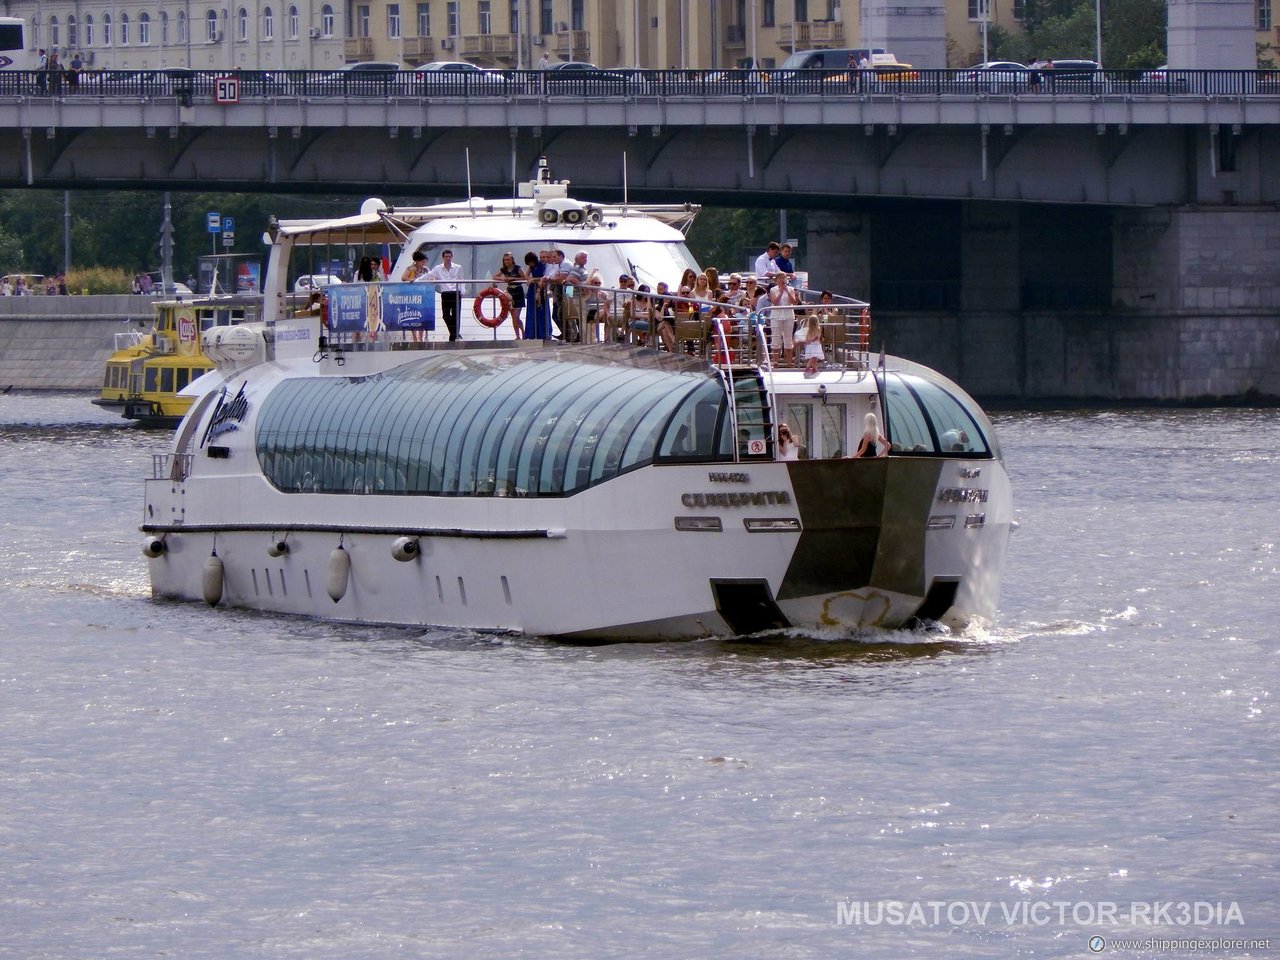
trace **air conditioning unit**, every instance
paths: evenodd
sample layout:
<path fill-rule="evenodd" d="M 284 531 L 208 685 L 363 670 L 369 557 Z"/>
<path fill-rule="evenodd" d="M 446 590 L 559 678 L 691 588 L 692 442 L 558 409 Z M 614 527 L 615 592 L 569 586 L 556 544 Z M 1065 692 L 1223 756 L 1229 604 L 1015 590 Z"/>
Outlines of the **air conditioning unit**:
<path fill-rule="evenodd" d="M 311 39 L 317 39 L 321 37 L 321 32 L 319 28 L 313 28 L 315 27 L 309 29 L 309 35 Z"/>
<path fill-rule="evenodd" d="M 215 31 L 209 42 L 216 43 L 222 42 L 223 38 L 223 31 Z"/>
<path fill-rule="evenodd" d="M 545 45 L 546 40 L 544 36 L 540 35 L 535 35 L 531 37 L 531 43 L 535 46 L 540 46 Z"/>
<path fill-rule="evenodd" d="M 454 40 L 450 38 L 441 39 L 440 45 L 443 50 L 454 50 Z"/>
<path fill-rule="evenodd" d="M 568 23 L 564 22 L 555 22 L 555 33 L 563 33 L 568 32 L 569 28 Z"/>

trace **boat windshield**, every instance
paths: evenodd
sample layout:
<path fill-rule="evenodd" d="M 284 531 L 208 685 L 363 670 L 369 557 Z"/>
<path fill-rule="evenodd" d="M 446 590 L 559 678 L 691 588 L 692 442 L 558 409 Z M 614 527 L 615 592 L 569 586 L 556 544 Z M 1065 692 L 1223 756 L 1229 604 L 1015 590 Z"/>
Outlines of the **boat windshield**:
<path fill-rule="evenodd" d="M 256 451 L 266 479 L 284 492 L 474 496 L 559 496 L 576 492 L 657 460 L 687 462 L 732 460 L 732 446 L 726 442 L 726 394 L 722 380 L 705 372 L 654 365 L 569 360 L 552 351 L 509 351 L 493 354 L 443 353 L 412 362 L 380 376 L 363 378 L 308 377 L 281 381 L 264 401 L 256 423 Z"/>
<path fill-rule="evenodd" d="M 638 282 L 654 288 L 659 280 L 670 281 L 682 275 L 686 268 L 697 268 L 696 262 L 683 242 L 633 241 L 586 242 L 580 244 L 546 241 L 511 241 L 479 243 L 434 241 L 419 244 L 414 248 L 426 254 L 428 264 L 438 264 L 444 249 L 452 250 L 454 263 L 462 269 L 464 278 L 474 279 L 489 278 L 501 267 L 503 253 L 512 252 L 517 264 L 523 266 L 525 254 L 530 251 L 536 254 L 542 249 L 562 249 L 569 260 L 580 248 L 588 253 L 588 270 L 599 270 L 608 287 L 623 273 L 629 274 Z"/>

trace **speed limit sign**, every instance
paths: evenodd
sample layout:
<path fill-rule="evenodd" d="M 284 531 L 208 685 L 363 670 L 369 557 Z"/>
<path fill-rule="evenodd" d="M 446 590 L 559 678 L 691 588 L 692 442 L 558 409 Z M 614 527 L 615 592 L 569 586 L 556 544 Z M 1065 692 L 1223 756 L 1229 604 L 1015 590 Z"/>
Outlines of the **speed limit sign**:
<path fill-rule="evenodd" d="M 234 76 L 217 77 L 214 82 L 215 86 L 215 102 L 219 104 L 237 104 L 239 100 L 239 78 Z"/>

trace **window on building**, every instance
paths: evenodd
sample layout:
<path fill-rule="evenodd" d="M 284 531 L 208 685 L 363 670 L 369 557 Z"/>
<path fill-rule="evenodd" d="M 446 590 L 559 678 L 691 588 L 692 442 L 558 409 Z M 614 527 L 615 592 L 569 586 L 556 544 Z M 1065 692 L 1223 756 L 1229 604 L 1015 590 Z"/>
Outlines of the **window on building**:
<path fill-rule="evenodd" d="M 417 31 L 419 37 L 431 37 L 430 14 L 430 4 L 425 2 L 421 2 L 417 4 Z"/>
<path fill-rule="evenodd" d="M 144 46 L 149 46 L 151 43 L 151 27 L 150 16 L 147 12 L 143 12 L 139 14 L 138 23 L 138 44 Z"/>
<path fill-rule="evenodd" d="M 184 44 L 188 42 L 188 26 L 185 11 L 179 11 L 177 21 L 177 43 Z"/>
<path fill-rule="evenodd" d="M 94 22 L 92 14 L 86 14 L 84 21 L 84 46 L 88 47 L 92 47 L 94 43 Z"/>
<path fill-rule="evenodd" d="M 512 34 L 520 34 L 520 0 L 511 0 L 509 14 L 509 32 Z"/>
<path fill-rule="evenodd" d="M 219 39 L 218 20 L 218 15 L 216 10 L 210 9 L 206 12 L 205 18 L 206 26 L 206 42 L 215 42 Z"/>
<path fill-rule="evenodd" d="M 1262 31 L 1270 31 L 1272 27 L 1272 9 L 1271 0 L 1257 0 L 1257 30 Z"/>
<path fill-rule="evenodd" d="M 761 26 L 766 27 L 771 27 L 775 26 L 776 21 L 775 0 L 762 0 L 761 9 Z"/>
<path fill-rule="evenodd" d="M 238 42 L 246 42 L 249 38 L 249 18 L 247 9 L 242 7 L 237 10 L 237 22 L 236 37 Z"/>
<path fill-rule="evenodd" d="M 478 17 L 479 33 L 483 35 L 487 35 L 492 33 L 491 6 L 490 0 L 478 0 Z"/>
<path fill-rule="evenodd" d="M 453 37 L 460 34 L 459 12 L 457 0 L 450 0 L 446 5 L 446 26 L 447 36 Z"/>
<path fill-rule="evenodd" d="M 1012 14 L 1015 19 L 1020 22 L 1025 19 L 1026 9 L 1026 4 L 1025 0 L 1013 0 L 1012 7 Z"/>
<path fill-rule="evenodd" d="M 554 33 L 553 27 L 554 23 L 553 18 L 552 0 L 540 0 L 539 7 L 539 16 L 538 33 L 545 35 Z"/>
<path fill-rule="evenodd" d="M 298 6 L 289 6 L 288 15 L 287 36 L 292 40 L 297 40 L 299 37 L 300 24 Z"/>
<path fill-rule="evenodd" d="M 268 6 L 263 9 L 262 14 L 262 39 L 271 41 L 274 37 L 274 18 L 272 8 Z"/>
<path fill-rule="evenodd" d="M 335 33 L 335 15 L 333 7 L 326 3 L 321 9 L 321 33 L 323 38 L 332 38 Z"/>
<path fill-rule="evenodd" d="M 166 11 L 160 11 L 161 44 L 166 46 L 170 44 L 171 40 L 170 35 L 169 16 Z"/>
<path fill-rule="evenodd" d="M 571 0 L 570 13 L 570 25 L 572 30 L 577 31 L 583 31 L 586 29 L 585 24 L 585 19 L 584 0 Z"/>
<path fill-rule="evenodd" d="M 387 9 L 387 35 L 389 39 L 398 39 L 402 36 L 401 25 L 400 7 L 399 4 L 388 4 Z"/>
<path fill-rule="evenodd" d="M 971 21 L 983 21 L 987 19 L 989 8 L 989 0 L 968 0 L 968 19 Z"/>
<path fill-rule="evenodd" d="M 74 14 L 70 14 L 67 19 L 67 25 L 68 45 L 73 48 L 79 46 L 78 29 L 78 23 Z"/>
<path fill-rule="evenodd" d="M 112 46 L 112 20 L 110 14 L 104 14 L 102 23 L 103 41 L 103 46 L 108 47 Z"/>
<path fill-rule="evenodd" d="M 355 9 L 356 11 L 356 20 L 354 32 L 355 36 L 363 38 L 367 38 L 371 36 L 370 31 L 371 7 L 367 5 L 357 5 Z"/>
<path fill-rule="evenodd" d="M 57 16 L 49 16 L 49 25 L 50 43 L 52 47 L 58 47 L 60 44 L 60 39 L 59 22 Z"/>
<path fill-rule="evenodd" d="M 807 0 L 794 0 L 794 19 L 798 22 L 807 22 L 809 18 L 808 13 L 808 4 Z"/>
<path fill-rule="evenodd" d="M 129 17 L 127 13 L 121 13 L 119 21 L 119 44 L 126 47 L 129 43 Z"/>

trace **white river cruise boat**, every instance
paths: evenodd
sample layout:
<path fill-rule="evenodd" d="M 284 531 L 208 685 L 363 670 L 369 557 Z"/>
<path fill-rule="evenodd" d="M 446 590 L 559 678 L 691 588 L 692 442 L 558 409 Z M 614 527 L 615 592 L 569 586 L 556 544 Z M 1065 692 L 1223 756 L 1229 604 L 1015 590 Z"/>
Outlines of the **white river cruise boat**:
<path fill-rule="evenodd" d="M 583 641 L 693 638 L 794 628 L 827 634 L 936 621 L 955 627 L 994 616 L 1012 518 L 1011 488 L 991 422 L 963 389 L 927 367 L 870 352 L 868 305 L 849 299 L 819 304 L 810 294 L 795 313 L 816 316 L 825 355 L 816 370 L 779 367 L 769 357 L 767 310 L 708 312 L 704 303 L 671 296 L 652 316 L 632 292 L 607 286 L 578 295 L 583 343 L 513 340 L 501 294 L 484 293 L 504 251 L 585 250 L 610 280 L 625 272 L 652 286 L 692 264 L 679 229 L 693 209 L 588 205 L 574 200 L 544 172 L 516 198 L 395 211 L 368 200 L 361 215 L 341 220 L 273 223 L 263 322 L 209 331 L 204 351 L 218 366 L 187 389 L 195 401 L 146 483 L 143 534 L 154 596 L 355 622 L 503 630 Z M 306 262 L 353 244 L 398 250 L 390 276 L 400 278 L 421 249 L 432 264 L 447 245 L 466 274 L 461 341 L 442 342 L 438 285 L 395 281 L 342 284 L 324 316 L 301 308 L 287 291 L 292 277 L 313 272 Z M 878 456 L 852 457 L 871 413 L 882 437 Z M 671 319 L 673 341 L 630 321 Z M 796 442 L 783 450 L 781 424 Z"/>

